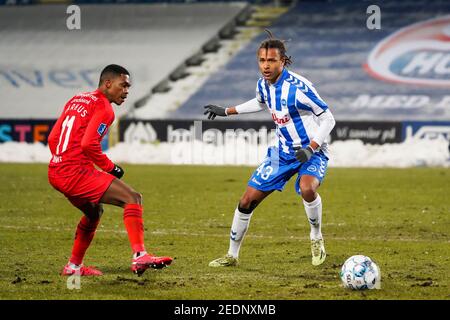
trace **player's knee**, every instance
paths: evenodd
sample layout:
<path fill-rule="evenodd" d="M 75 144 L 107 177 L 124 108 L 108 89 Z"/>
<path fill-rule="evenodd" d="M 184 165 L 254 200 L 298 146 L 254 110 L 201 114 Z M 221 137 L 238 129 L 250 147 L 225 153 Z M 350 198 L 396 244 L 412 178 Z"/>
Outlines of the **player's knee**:
<path fill-rule="evenodd" d="M 238 209 L 240 212 L 249 214 L 257 207 L 258 203 L 258 201 L 251 198 L 245 195 L 239 201 Z"/>
<path fill-rule="evenodd" d="M 302 196 L 306 201 L 310 202 L 314 200 L 316 192 L 316 188 L 312 185 L 308 183 L 301 183 L 300 186 Z"/>
<path fill-rule="evenodd" d="M 240 200 L 239 203 L 239 207 L 242 208 L 248 208 L 250 205 L 251 201 L 250 197 L 246 196 L 248 195 L 243 195 Z"/>
<path fill-rule="evenodd" d="M 98 209 L 98 218 L 99 220 L 102 216 L 104 212 L 103 206 L 101 204 Z"/>
<path fill-rule="evenodd" d="M 83 212 L 83 213 L 91 222 L 98 221 L 101 217 L 103 213 L 103 207 L 100 203 L 100 205 L 96 205 L 89 203 L 79 209 Z"/>
<path fill-rule="evenodd" d="M 89 215 L 87 215 L 87 216 L 91 222 L 92 222 L 100 220 L 101 217 L 104 211 L 102 206 L 99 206 L 94 209 L 95 210 L 90 211 Z"/>
<path fill-rule="evenodd" d="M 130 198 L 130 202 L 128 203 L 141 204 L 142 204 L 142 195 L 140 193 L 133 191 L 132 193 L 131 191 Z"/>

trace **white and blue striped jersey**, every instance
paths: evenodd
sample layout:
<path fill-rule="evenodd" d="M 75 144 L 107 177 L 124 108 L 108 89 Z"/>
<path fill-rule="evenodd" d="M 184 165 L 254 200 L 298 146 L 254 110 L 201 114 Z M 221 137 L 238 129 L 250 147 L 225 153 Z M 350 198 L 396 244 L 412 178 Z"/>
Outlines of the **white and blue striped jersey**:
<path fill-rule="evenodd" d="M 304 147 L 308 146 L 318 129 L 319 125 L 317 117 L 328 109 L 327 104 L 323 101 L 310 81 L 303 77 L 285 68 L 280 77 L 275 84 L 270 84 L 262 78 L 258 80 L 256 88 L 256 98 L 259 103 L 264 103 L 267 107 L 276 125 L 276 131 L 279 142 L 279 150 L 287 154 L 294 154 L 294 147 Z M 319 147 L 328 157 L 328 145 L 326 141 Z"/>

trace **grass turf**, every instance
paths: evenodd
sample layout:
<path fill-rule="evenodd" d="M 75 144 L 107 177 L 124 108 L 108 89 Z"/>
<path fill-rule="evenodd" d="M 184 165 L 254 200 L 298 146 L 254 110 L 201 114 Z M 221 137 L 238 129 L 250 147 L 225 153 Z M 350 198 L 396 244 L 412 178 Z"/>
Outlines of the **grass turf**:
<path fill-rule="evenodd" d="M 144 218 L 147 250 L 159 255 L 169 255 L 175 258 L 173 265 L 163 270 L 147 270 L 141 278 L 130 272 L 131 251 L 122 221 L 122 209 L 107 205 L 97 233 L 85 259 L 85 265 L 95 265 L 104 272 L 104 276 L 95 278 L 81 278 L 81 290 L 68 290 L 65 278 L 58 275 L 70 254 L 74 233 L 80 214 L 65 198 L 48 184 L 45 164 L 0 164 L 0 299 L 148 299 L 152 300 L 235 299 L 307 300 L 312 299 L 450 299 L 449 285 L 450 255 L 450 170 L 438 168 L 381 169 L 330 168 L 320 192 L 323 202 L 323 231 L 328 257 L 324 264 L 318 267 L 311 266 L 308 223 L 300 199 L 294 190 L 294 178 L 289 182 L 283 192 L 275 192 L 256 209 L 241 250 L 240 267 L 221 269 L 208 268 L 209 261 L 225 254 L 228 247 L 229 231 L 235 207 L 245 188 L 247 180 L 254 168 L 244 167 L 154 166 L 125 165 L 125 181 L 144 196 Z M 366 254 L 379 264 L 382 274 L 382 290 L 351 291 L 340 287 L 339 271 L 342 263 L 353 254 Z"/>

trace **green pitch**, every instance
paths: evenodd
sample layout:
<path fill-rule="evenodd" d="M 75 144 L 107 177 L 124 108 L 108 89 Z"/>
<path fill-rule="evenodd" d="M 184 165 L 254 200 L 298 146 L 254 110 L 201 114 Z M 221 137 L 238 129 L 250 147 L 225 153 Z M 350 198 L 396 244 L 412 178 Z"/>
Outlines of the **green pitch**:
<path fill-rule="evenodd" d="M 46 165 L 0 164 L 0 299 L 245 299 L 301 300 L 308 299 L 450 299 L 450 170 L 441 168 L 389 169 L 346 169 L 330 168 L 320 192 L 324 203 L 323 230 L 328 256 L 324 264 L 318 267 L 311 266 L 308 224 L 300 198 L 295 194 L 293 178 L 282 193 L 276 191 L 255 212 L 241 250 L 240 266 L 236 268 L 216 269 L 208 267 L 208 261 L 227 253 L 229 232 L 235 206 L 254 167 L 143 166 L 124 165 L 126 182 L 143 194 L 146 244 L 148 250 L 159 255 L 172 255 L 175 259 L 171 267 L 161 270 L 148 270 L 141 278 L 130 273 L 131 252 L 123 224 L 121 209 L 107 206 L 100 226 L 85 260 L 85 264 L 97 266 L 105 275 L 97 278 L 81 278 L 80 290 L 68 290 L 66 280 L 58 274 L 70 255 L 74 232 L 81 214 L 47 183 Z M 368 255 L 379 264 L 382 274 L 382 290 L 354 292 L 340 287 L 339 271 L 343 262 L 354 253 Z"/>

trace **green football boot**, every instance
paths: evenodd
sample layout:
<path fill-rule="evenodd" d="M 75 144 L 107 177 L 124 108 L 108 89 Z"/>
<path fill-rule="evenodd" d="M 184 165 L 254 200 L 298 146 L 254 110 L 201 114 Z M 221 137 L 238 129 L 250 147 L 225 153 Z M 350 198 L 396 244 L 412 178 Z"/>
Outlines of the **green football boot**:
<path fill-rule="evenodd" d="M 312 265 L 317 266 L 321 264 L 325 261 L 326 255 L 326 253 L 323 239 L 318 239 L 316 240 L 311 240 L 311 245 L 312 261 Z"/>
<path fill-rule="evenodd" d="M 223 257 L 216 259 L 210 262 L 209 265 L 211 267 L 224 267 L 237 266 L 238 264 L 238 259 L 228 254 Z"/>

